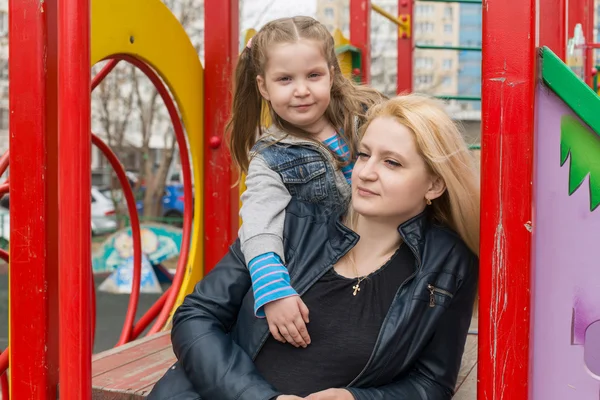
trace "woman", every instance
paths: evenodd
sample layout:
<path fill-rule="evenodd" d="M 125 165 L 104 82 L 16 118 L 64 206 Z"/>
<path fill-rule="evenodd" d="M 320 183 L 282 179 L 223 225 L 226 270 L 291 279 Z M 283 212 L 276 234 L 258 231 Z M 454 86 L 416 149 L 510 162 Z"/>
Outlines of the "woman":
<path fill-rule="evenodd" d="M 394 98 L 369 110 L 352 177 L 352 206 L 346 216 L 327 216 L 313 205 L 293 201 L 287 209 L 284 246 L 292 283 L 310 310 L 308 329 L 312 342 L 304 349 L 281 343 L 270 336 L 266 320 L 254 318 L 251 280 L 237 242 L 213 271 L 202 280 L 185 300 L 174 316 L 172 335 L 173 349 L 179 361 L 165 375 L 153 390 L 150 399 L 326 399 L 450 399 L 453 395 L 474 303 L 477 283 L 479 202 L 476 167 L 457 128 L 437 103 L 422 96 L 411 95 Z"/>

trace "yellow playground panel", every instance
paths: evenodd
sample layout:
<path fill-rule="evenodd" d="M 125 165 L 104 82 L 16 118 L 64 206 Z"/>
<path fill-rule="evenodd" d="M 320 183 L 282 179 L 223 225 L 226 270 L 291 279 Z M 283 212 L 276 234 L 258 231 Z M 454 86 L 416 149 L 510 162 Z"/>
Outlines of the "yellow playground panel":
<path fill-rule="evenodd" d="M 91 5 L 91 65 L 121 54 L 133 56 L 152 67 L 167 85 L 179 109 L 188 139 L 191 156 L 192 173 L 194 178 L 194 220 L 191 239 L 192 244 L 182 286 L 173 309 L 180 304 L 185 296 L 203 276 L 203 151 L 203 97 L 203 69 L 195 49 L 182 26 L 168 8 L 159 0 L 92 0 Z"/>

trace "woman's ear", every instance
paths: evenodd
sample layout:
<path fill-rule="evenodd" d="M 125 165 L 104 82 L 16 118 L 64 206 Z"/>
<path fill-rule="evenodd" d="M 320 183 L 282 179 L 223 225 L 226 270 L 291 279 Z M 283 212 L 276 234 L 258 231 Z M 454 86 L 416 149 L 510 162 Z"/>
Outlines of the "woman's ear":
<path fill-rule="evenodd" d="M 438 198 L 444 193 L 446 189 L 446 185 L 444 181 L 441 177 L 434 177 L 431 182 L 430 185 L 429 189 L 427 192 L 425 197 L 430 200 L 433 200 Z"/>
<path fill-rule="evenodd" d="M 267 90 L 265 81 L 263 77 L 259 75 L 257 75 L 256 79 L 258 88 L 261 95 L 266 101 L 270 101 L 269 95 Z"/>

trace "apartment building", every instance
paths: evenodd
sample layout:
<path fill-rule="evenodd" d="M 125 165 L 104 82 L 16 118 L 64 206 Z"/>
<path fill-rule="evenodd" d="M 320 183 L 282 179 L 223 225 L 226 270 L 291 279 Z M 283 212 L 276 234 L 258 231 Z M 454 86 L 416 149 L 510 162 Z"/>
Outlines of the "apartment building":
<path fill-rule="evenodd" d="M 371 17 L 371 85 L 389 95 L 395 94 L 397 78 L 397 49 L 398 31 L 397 26 L 373 11 Z M 437 50 L 422 50 L 416 49 L 414 55 L 414 90 L 437 95 L 457 95 L 458 85 L 458 56 L 455 51 Z M 436 45 L 457 46 L 459 39 L 459 7 L 455 4 L 415 2 L 414 39 L 416 43 L 426 45 Z M 316 17 L 331 30 L 338 28 L 347 36 L 349 35 L 349 0 L 318 0 Z M 398 13 L 397 0 L 376 0 L 373 2 L 394 16 Z"/>

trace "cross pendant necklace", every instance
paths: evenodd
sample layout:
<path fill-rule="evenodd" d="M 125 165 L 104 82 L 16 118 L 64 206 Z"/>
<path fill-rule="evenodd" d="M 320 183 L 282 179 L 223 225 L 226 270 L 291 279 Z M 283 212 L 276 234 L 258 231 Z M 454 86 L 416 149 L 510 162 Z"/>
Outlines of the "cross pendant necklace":
<path fill-rule="evenodd" d="M 357 281 L 356 285 L 352 286 L 353 292 L 353 296 L 356 296 L 357 294 L 360 290 L 360 284 L 366 277 L 366 276 L 364 277 L 357 277 Z"/>

